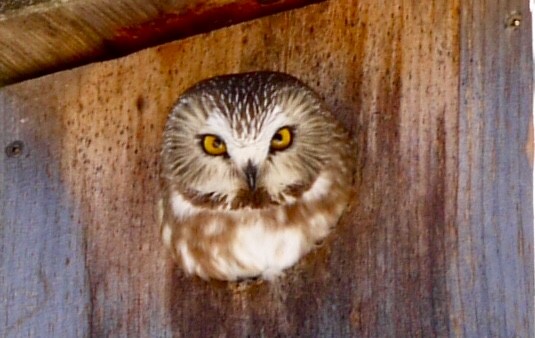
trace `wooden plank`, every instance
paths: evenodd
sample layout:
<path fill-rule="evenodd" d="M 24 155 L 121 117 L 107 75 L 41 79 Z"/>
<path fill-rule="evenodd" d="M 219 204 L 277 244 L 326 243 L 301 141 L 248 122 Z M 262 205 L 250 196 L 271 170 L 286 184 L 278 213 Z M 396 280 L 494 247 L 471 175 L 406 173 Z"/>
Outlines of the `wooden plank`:
<path fill-rule="evenodd" d="M 527 153 L 526 149 L 532 148 L 533 135 L 528 132 L 533 128 L 532 105 L 533 87 L 532 83 L 531 20 L 528 1 L 488 1 L 473 0 L 463 2 L 461 17 L 461 69 L 458 146 L 459 154 L 457 192 L 456 234 L 451 235 L 452 243 L 457 249 L 450 257 L 448 278 L 451 292 L 450 316 L 455 336 L 534 337 L 533 233 L 532 185 L 533 154 Z"/>
<path fill-rule="evenodd" d="M 59 160 L 61 149 L 61 139 L 54 136 L 61 134 L 61 125 L 58 120 L 59 116 L 48 111 L 43 114 L 34 114 L 31 110 L 21 111 L 17 96 L 1 94 L 0 99 L 0 124 L 3 130 L 0 134 L 1 151 L 0 158 L 0 337 L 66 336 L 73 337 L 85 337 L 90 323 L 88 319 L 91 313 L 88 272 L 85 268 L 85 240 L 83 229 L 72 218 L 75 201 L 68 198 L 61 183 L 63 179 Z M 23 140 L 23 146 L 13 152 L 13 140 Z M 34 87 L 34 92 L 25 94 L 41 96 L 41 89 Z M 60 96 L 58 89 L 49 88 Z"/>
<path fill-rule="evenodd" d="M 530 166 L 524 151 L 529 123 L 531 91 L 528 18 L 516 30 L 502 24 L 511 6 L 488 1 L 485 12 L 478 1 L 432 1 L 424 3 L 395 0 L 386 5 L 373 0 L 350 0 L 317 4 L 149 49 L 117 60 L 91 65 L 0 89 L 1 145 L 20 139 L 25 146 L 18 158 L 0 154 L 0 305 L 10 313 L 0 313 L 0 336 L 66 336 L 240 336 L 371 337 L 394 336 L 533 336 L 533 245 Z M 318 91 L 352 133 L 358 146 L 357 196 L 353 207 L 324 246 L 313 253 L 275 282 L 241 286 L 189 278 L 174 268 L 160 242 L 153 206 L 158 194 L 158 157 L 163 126 L 169 109 L 179 92 L 201 79 L 219 74 L 262 69 L 282 70 L 298 76 Z M 516 3 L 524 14 L 526 1 Z"/>
<path fill-rule="evenodd" d="M 109 59 L 162 43 L 204 32 L 289 9 L 300 7 L 319 0 L 192 0 L 170 1 L 120 0 L 96 0 L 70 1 L 51 1 L 0 13 L 0 86 L 17 81 L 65 69 L 95 61 Z M 10 8 L 19 6 L 13 3 Z"/>
<path fill-rule="evenodd" d="M 4 13 L 10 11 L 18 10 L 25 7 L 41 3 L 53 1 L 55 0 L 4 0 L 0 2 L 0 13 Z M 67 1 L 69 0 L 65 0 L 63 1 Z"/>

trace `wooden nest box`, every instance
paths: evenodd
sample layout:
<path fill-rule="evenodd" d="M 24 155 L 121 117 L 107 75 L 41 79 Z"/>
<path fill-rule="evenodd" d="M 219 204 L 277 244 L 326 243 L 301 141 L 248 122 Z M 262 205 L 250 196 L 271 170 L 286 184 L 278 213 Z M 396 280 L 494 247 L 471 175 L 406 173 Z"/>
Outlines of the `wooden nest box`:
<path fill-rule="evenodd" d="M 534 282 L 532 180 L 533 150 L 531 22 L 528 0 L 414 1 L 339 0 L 311 4 L 305 0 L 227 0 L 170 2 L 121 0 L 43 1 L 24 8 L 7 1 L 0 8 L 0 157 L 0 337 L 224 337 L 410 337 L 530 337 L 534 335 Z M 208 282 L 185 276 L 173 266 L 161 244 L 154 207 L 158 192 L 158 168 L 162 130 L 171 105 L 182 90 L 200 80 L 214 75 L 255 70 L 279 70 L 300 78 L 318 92 L 352 134 L 358 147 L 357 200 L 325 244 L 274 282 L 246 285 Z"/>

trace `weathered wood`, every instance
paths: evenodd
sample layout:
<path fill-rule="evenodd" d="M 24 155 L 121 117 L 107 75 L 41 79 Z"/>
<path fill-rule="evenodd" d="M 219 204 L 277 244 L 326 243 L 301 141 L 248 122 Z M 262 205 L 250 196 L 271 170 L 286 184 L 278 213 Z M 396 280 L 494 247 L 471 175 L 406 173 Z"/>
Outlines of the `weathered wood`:
<path fill-rule="evenodd" d="M 0 86 L 6 84 L 95 61 L 113 58 L 161 43 L 185 37 L 285 10 L 299 7 L 322 0 L 182 0 L 177 1 L 117 0 L 91 0 L 69 1 L 46 1 L 41 4 L 18 8 L 25 4 L 6 4 L 7 8 L 17 8 L 0 14 Z"/>
<path fill-rule="evenodd" d="M 528 132 L 533 128 L 532 95 L 531 19 L 528 0 L 496 1 L 471 0 L 463 3 L 461 14 L 461 61 L 458 136 L 457 192 L 456 199 L 455 233 L 448 236 L 456 250 L 449 256 L 448 280 L 458 285 L 450 287 L 450 318 L 455 335 L 487 337 L 534 337 L 533 232 L 532 181 L 533 154 L 526 153 L 527 147 L 532 149 L 533 135 Z"/>
<path fill-rule="evenodd" d="M 348 0 L 323 3 L 215 31 L 144 51 L 116 60 L 92 65 L 3 88 L 0 93 L 1 146 L 20 139 L 25 146 L 18 158 L 12 148 L 0 155 L 0 336 L 199 336 L 279 336 L 334 337 L 533 336 L 533 223 L 530 162 L 525 151 L 531 122 L 531 61 L 528 1 L 403 1 Z M 160 243 L 154 209 L 158 186 L 157 172 L 161 135 L 167 112 L 180 91 L 201 79 L 218 74 L 259 69 L 281 70 L 294 74 L 315 88 L 353 133 L 358 147 L 357 195 L 352 208 L 326 243 L 276 282 L 240 286 L 188 278 L 173 267 Z M 508 25 L 510 12 L 521 13 L 520 26 Z"/>
<path fill-rule="evenodd" d="M 4 0 L 0 1 L 0 13 L 4 13 L 10 11 L 18 10 L 25 7 L 41 3 L 49 2 L 55 0 Z M 70 1 L 68 0 L 62 0 L 65 1 Z"/>

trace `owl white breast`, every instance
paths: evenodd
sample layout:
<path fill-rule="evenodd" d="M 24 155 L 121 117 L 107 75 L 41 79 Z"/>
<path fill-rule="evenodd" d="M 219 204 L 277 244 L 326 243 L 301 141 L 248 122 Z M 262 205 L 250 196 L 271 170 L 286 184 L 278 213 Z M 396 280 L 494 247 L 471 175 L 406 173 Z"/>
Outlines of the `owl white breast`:
<path fill-rule="evenodd" d="M 160 202 L 163 241 L 186 272 L 206 279 L 235 280 L 259 276 L 270 279 L 295 263 L 329 233 L 348 204 L 353 178 L 354 150 L 346 132 L 334 118 L 321 100 L 309 87 L 290 75 L 272 72 L 254 72 L 215 77 L 198 83 L 183 93 L 171 110 L 164 133 L 161 164 L 162 198 Z"/>

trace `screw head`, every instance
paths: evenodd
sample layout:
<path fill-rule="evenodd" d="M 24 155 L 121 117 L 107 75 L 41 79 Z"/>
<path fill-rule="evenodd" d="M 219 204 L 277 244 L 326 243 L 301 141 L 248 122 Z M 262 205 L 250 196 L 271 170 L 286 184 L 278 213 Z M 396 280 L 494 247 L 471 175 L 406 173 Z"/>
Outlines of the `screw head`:
<path fill-rule="evenodd" d="M 15 158 L 21 156 L 24 150 L 24 144 L 21 140 L 16 140 L 7 145 L 5 149 L 5 152 L 8 158 Z"/>
<path fill-rule="evenodd" d="M 510 13 L 506 20 L 506 26 L 511 28 L 515 29 L 519 28 L 522 22 L 522 18 L 520 14 L 520 13 L 515 11 L 515 12 Z"/>

